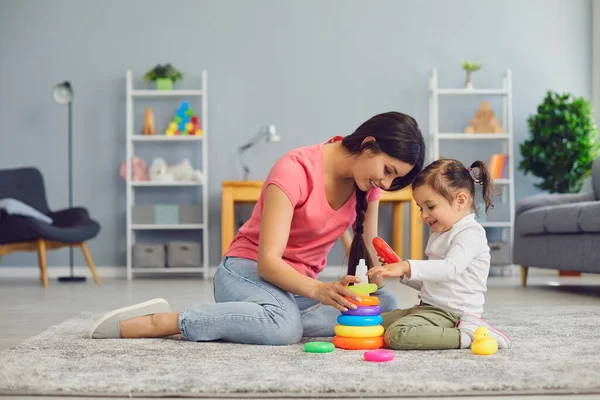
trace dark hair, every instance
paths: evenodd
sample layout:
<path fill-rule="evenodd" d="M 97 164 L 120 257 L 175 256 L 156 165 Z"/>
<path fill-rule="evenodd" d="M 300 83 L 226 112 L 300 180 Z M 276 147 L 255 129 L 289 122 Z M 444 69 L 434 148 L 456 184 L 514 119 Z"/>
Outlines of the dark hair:
<path fill-rule="evenodd" d="M 427 166 L 417 175 L 412 184 L 413 190 L 419 187 L 427 184 L 434 190 L 452 204 L 456 190 L 467 190 L 473 199 L 475 196 L 475 183 L 482 184 L 482 196 L 485 203 L 485 210 L 486 214 L 490 207 L 494 207 L 491 201 L 491 197 L 495 195 L 495 187 L 490 173 L 485 163 L 481 161 L 474 161 L 468 169 L 460 161 L 453 159 L 438 159 Z M 478 213 L 477 208 L 473 202 L 472 208 Z"/>
<path fill-rule="evenodd" d="M 414 118 L 399 112 L 388 112 L 373 116 L 361 125 L 351 134 L 343 138 L 342 144 L 353 156 L 368 150 L 375 154 L 383 152 L 392 157 L 414 166 L 406 176 L 395 178 L 387 191 L 394 191 L 402 189 L 410 185 L 415 177 L 422 170 L 425 154 L 425 142 L 418 125 Z M 374 265 L 363 238 L 363 224 L 368 204 L 367 193 L 361 190 L 355 184 L 356 208 L 356 219 L 354 225 L 354 236 L 349 253 L 347 275 L 355 275 L 356 266 L 361 258 L 367 263 L 368 269 Z M 372 137 L 376 140 L 363 143 L 367 137 Z"/>

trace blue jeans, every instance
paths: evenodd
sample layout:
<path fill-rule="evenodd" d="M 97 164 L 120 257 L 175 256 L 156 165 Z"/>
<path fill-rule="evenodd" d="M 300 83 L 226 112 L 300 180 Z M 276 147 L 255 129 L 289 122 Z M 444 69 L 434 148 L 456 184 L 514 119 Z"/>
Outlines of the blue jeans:
<path fill-rule="evenodd" d="M 208 341 L 221 340 L 239 343 L 274 345 L 285 345 L 299 342 L 302 337 L 334 336 L 334 330 L 340 311 L 331 306 L 324 305 L 312 299 L 293 295 L 262 279 L 259 275 L 256 262 L 249 259 L 226 257 L 219 266 L 213 280 L 215 304 L 195 304 L 181 312 L 179 316 L 179 327 L 183 335 L 191 341 Z M 382 288 L 372 295 L 379 297 L 382 312 L 392 311 L 397 308 L 397 302 L 391 291 Z"/>

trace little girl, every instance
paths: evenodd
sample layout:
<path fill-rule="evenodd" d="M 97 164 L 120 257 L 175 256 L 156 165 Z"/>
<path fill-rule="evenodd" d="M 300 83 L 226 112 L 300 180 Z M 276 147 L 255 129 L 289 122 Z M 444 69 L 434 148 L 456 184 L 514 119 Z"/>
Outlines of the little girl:
<path fill-rule="evenodd" d="M 419 290 L 420 304 L 405 310 L 399 309 L 382 314 L 386 347 L 403 350 L 428 349 L 447 349 L 470 348 L 476 327 L 483 326 L 488 328 L 491 337 L 497 339 L 499 349 L 511 348 L 512 342 L 507 335 L 481 319 L 485 299 L 486 285 L 490 264 L 490 253 L 484 228 L 474 218 L 474 183 L 481 184 L 486 214 L 491 204 L 490 198 L 493 194 L 493 183 L 485 163 L 476 160 L 468 169 L 461 162 L 451 159 L 441 159 L 432 163 L 416 176 L 412 184 L 413 196 L 421 211 L 422 218 L 433 230 L 425 250 L 428 260 L 407 260 L 372 268 L 368 272 L 368 276 L 400 277 L 402 283 Z"/>

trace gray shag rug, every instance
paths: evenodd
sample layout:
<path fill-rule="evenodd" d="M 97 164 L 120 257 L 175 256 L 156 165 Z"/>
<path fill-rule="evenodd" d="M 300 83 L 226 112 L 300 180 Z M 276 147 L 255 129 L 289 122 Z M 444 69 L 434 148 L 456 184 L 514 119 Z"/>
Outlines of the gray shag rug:
<path fill-rule="evenodd" d="M 0 394 L 27 395 L 154 397 L 361 397 L 552 393 L 600 393 L 600 307 L 524 307 L 488 311 L 485 317 L 513 337 L 513 349 L 501 351 L 491 356 L 476 356 L 468 350 L 422 351 L 397 351 L 395 361 L 384 363 L 372 363 L 362 360 L 363 351 L 336 350 L 326 354 L 304 353 L 302 344 L 283 346 L 244 345 L 221 342 L 196 343 L 187 341 L 181 336 L 163 339 L 109 340 L 93 340 L 82 338 L 98 315 L 84 314 L 55 326 L 21 344 L 0 352 Z"/>

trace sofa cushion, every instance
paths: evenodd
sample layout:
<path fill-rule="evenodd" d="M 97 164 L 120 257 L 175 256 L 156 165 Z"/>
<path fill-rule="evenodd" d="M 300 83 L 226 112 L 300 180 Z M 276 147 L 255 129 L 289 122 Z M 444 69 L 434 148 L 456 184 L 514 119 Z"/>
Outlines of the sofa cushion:
<path fill-rule="evenodd" d="M 565 204 L 547 208 L 545 215 L 544 226 L 547 232 L 552 233 L 577 233 L 581 232 L 579 224 L 579 216 L 582 210 L 581 203 L 574 203 L 572 204 Z"/>
<path fill-rule="evenodd" d="M 561 234 L 594 233 L 600 233 L 600 202 L 594 201 L 592 202 L 583 202 L 542 207 L 537 208 L 526 211 L 517 216 L 516 223 L 518 233 L 522 235 L 532 235 L 560 233 Z"/>
<path fill-rule="evenodd" d="M 528 235 L 545 234 L 546 230 L 544 226 L 544 221 L 547 207 L 539 207 L 526 211 L 522 213 L 517 216 L 515 222 L 517 233 L 523 235 Z"/>
<path fill-rule="evenodd" d="M 596 233 L 600 232 L 600 201 L 598 202 L 592 202 L 584 207 L 583 208 L 579 217 L 579 224 L 582 230 L 587 233 Z"/>
<path fill-rule="evenodd" d="M 584 202 L 592 201 L 596 200 L 596 194 L 591 190 L 590 192 L 578 193 L 545 193 L 528 196 L 520 200 L 516 205 L 516 216 L 526 211 L 537 208 L 564 204 Z"/>

